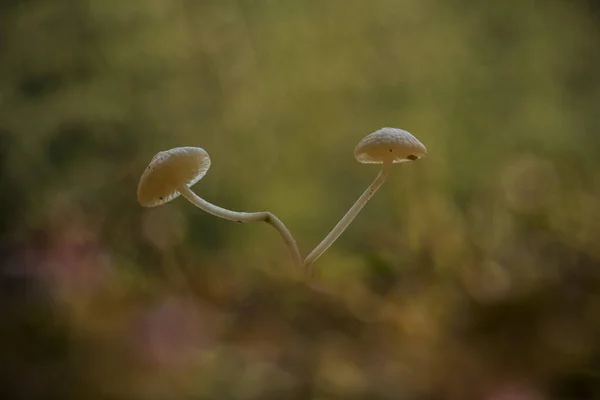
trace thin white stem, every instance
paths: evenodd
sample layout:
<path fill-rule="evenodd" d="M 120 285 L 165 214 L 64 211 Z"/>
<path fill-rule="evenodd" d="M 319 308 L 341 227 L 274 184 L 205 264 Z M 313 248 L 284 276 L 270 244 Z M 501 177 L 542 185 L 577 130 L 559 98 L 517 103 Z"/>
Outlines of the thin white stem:
<path fill-rule="evenodd" d="M 296 242 L 290 232 L 280 219 L 270 212 L 238 212 L 222 208 L 207 201 L 201 198 L 188 187 L 186 186 L 177 189 L 181 194 L 194 205 L 208 213 L 220 218 L 241 223 L 250 222 L 265 222 L 273 226 L 279 233 L 287 246 L 294 263 L 298 268 L 302 268 L 302 259 Z"/>
<path fill-rule="evenodd" d="M 378 175 L 371 185 L 367 188 L 354 204 L 317 247 L 308 255 L 304 261 L 304 267 L 309 272 L 311 266 L 335 241 L 345 230 L 369 200 L 377 191 L 385 181 L 390 171 L 392 164 L 391 160 L 388 162 L 384 163 L 382 168 Z"/>

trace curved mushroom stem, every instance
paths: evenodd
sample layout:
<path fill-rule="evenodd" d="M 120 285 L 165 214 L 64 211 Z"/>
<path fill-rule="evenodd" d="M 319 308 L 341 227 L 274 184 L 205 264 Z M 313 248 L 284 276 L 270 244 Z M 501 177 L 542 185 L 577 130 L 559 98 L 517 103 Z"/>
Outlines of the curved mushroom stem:
<path fill-rule="evenodd" d="M 302 268 L 302 259 L 296 242 L 290 232 L 280 219 L 270 212 L 238 212 L 222 208 L 207 201 L 201 198 L 188 187 L 185 186 L 177 189 L 181 194 L 194 205 L 208 213 L 217 217 L 236 222 L 265 222 L 273 226 L 279 232 L 288 248 L 294 263 L 298 268 Z"/>
<path fill-rule="evenodd" d="M 391 160 L 384 163 L 381 170 L 376 178 L 373 182 L 358 199 L 355 203 L 342 218 L 317 247 L 308 255 L 304 261 L 304 266 L 309 272 L 312 264 L 335 242 L 335 241 L 345 230 L 369 200 L 377 191 L 385 181 L 390 171 L 392 164 Z"/>

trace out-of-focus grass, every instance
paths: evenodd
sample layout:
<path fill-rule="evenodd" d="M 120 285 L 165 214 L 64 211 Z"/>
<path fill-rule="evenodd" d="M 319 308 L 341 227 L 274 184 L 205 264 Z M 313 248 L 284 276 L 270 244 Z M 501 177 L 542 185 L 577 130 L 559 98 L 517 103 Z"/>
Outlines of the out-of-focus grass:
<path fill-rule="evenodd" d="M 7 398 L 161 399 L 166 398 L 392 398 L 495 399 L 519 393 L 527 398 L 592 398 L 599 397 L 598 254 L 600 114 L 598 9 L 591 1 L 475 3 L 456 0 L 284 2 L 252 1 L 56 1 L 5 2 L 0 5 L 0 286 L 1 393 Z M 401 165 L 348 229 L 315 265 L 324 293 L 301 283 L 277 234 L 261 224 L 232 224 L 201 212 L 182 199 L 156 209 L 142 209 L 135 200 L 140 173 L 157 151 L 184 145 L 204 147 L 212 156 L 212 168 L 193 190 L 214 203 L 240 211 L 270 210 L 289 226 L 305 255 L 320 241 L 377 174 L 377 167 L 355 163 L 351 153 L 361 137 L 385 125 L 408 129 L 426 144 L 430 155 L 418 162 Z"/>

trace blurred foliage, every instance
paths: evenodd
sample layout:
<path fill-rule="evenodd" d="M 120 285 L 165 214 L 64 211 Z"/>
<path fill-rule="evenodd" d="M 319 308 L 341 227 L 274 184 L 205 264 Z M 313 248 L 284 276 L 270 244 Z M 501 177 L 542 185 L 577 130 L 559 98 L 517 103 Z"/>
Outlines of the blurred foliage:
<path fill-rule="evenodd" d="M 5 0 L 0 3 L 0 337 L 0 397 L 10 399 L 276 399 L 591 399 L 600 397 L 600 178 L 600 7 L 594 0 L 477 2 L 462 0 L 195 1 L 187 0 Z M 205 214 L 182 199 L 154 209 L 142 209 L 135 200 L 138 179 L 155 152 L 178 146 L 199 146 L 211 153 L 212 169 L 193 189 L 209 201 L 238 211 L 271 210 L 287 224 L 305 255 L 320 241 L 375 176 L 378 169 L 356 163 L 351 152 L 361 137 L 383 126 L 403 127 L 416 135 L 430 150 L 425 160 L 395 167 L 390 179 L 316 266 L 321 291 L 303 283 L 275 232 L 259 224 L 233 224 Z"/>

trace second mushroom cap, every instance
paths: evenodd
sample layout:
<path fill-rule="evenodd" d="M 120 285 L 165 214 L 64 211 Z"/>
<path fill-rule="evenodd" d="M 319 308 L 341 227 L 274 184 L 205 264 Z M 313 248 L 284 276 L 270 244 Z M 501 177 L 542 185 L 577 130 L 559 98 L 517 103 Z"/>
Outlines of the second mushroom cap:
<path fill-rule="evenodd" d="M 427 149 L 417 138 L 407 131 L 397 128 L 384 127 L 368 135 L 359 142 L 354 151 L 355 159 L 361 163 L 382 163 L 389 161 L 396 163 L 416 160 L 423 157 L 427 154 Z"/>

